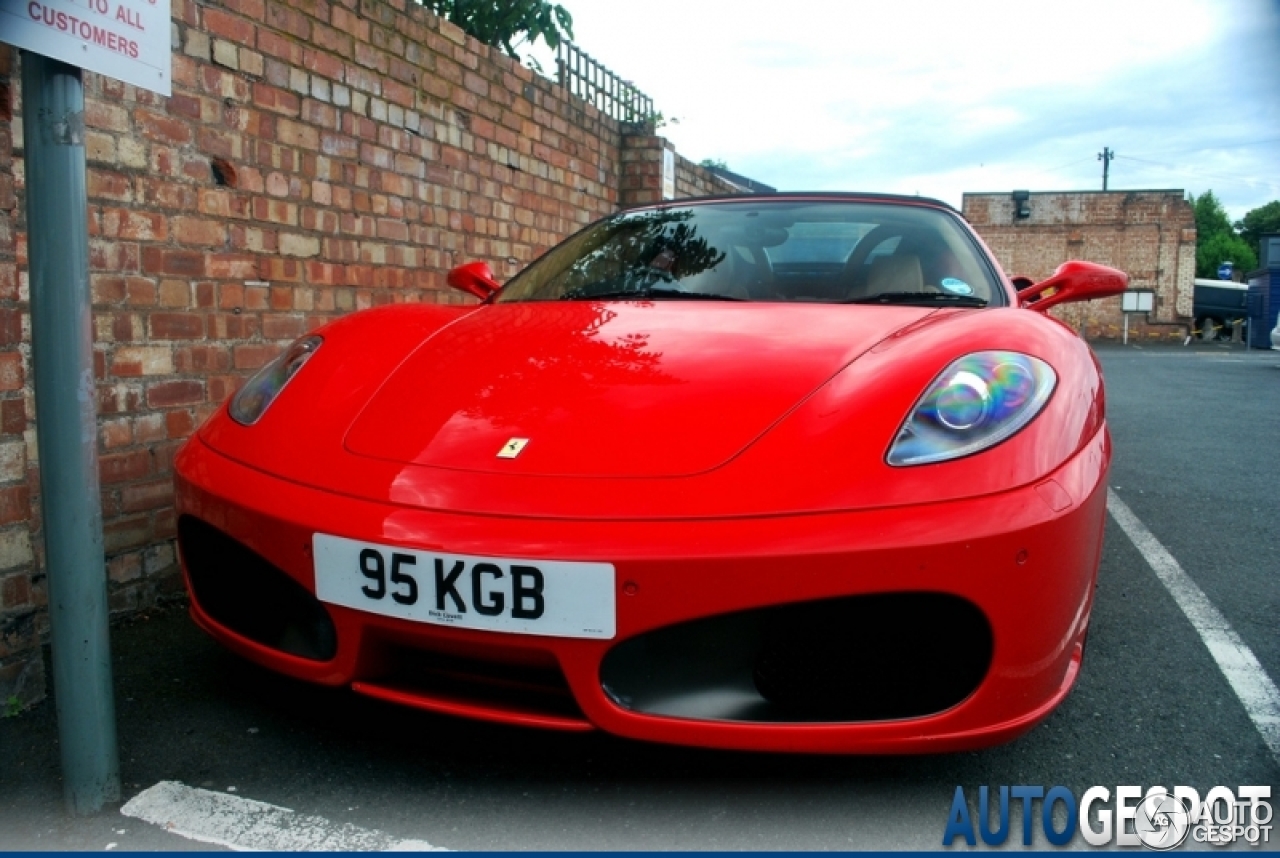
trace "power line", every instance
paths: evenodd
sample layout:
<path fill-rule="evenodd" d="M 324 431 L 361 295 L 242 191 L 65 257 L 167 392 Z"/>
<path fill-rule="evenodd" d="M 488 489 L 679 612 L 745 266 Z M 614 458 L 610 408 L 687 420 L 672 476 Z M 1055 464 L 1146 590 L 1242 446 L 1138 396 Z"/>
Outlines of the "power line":
<path fill-rule="evenodd" d="M 1065 164 L 1035 172 L 1031 175 L 1042 175 L 1064 169 L 1084 162 L 1090 160 L 1088 156 L 1074 160 Z"/>
<path fill-rule="evenodd" d="M 1211 144 L 1201 145 L 1189 148 L 1171 151 L 1165 150 L 1158 150 L 1152 154 L 1171 156 L 1215 150 L 1228 150 L 1280 143 L 1280 136 L 1238 143 L 1222 144 Z"/>
<path fill-rule="evenodd" d="M 1201 178 L 1243 183 L 1250 185 L 1270 186 L 1271 182 L 1256 178 L 1246 178 L 1242 176 L 1231 176 L 1220 174 L 1205 173 L 1194 169 L 1167 163 L 1129 156 L 1114 156 L 1125 160 L 1158 166 L 1196 177 Z"/>

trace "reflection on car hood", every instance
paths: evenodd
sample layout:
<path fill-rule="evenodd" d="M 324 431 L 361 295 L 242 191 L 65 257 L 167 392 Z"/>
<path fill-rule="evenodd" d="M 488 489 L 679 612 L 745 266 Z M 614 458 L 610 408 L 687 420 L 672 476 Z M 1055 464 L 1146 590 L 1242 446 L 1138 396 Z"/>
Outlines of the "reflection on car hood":
<path fill-rule="evenodd" d="M 926 308 L 780 304 L 699 304 L 651 302 L 556 302 L 486 306 L 431 336 L 393 373 L 349 429 L 345 445 L 354 454 L 409 464 L 512 474 L 614 477 L 684 476 L 713 469 L 734 457 L 853 359 L 896 330 L 935 311 Z"/>

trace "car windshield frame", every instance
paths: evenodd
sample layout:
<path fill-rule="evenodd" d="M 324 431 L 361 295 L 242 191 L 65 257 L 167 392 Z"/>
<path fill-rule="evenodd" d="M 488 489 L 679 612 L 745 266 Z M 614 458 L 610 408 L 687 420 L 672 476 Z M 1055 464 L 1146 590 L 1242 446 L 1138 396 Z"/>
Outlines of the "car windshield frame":
<path fill-rule="evenodd" d="M 593 223 L 557 245 L 512 279 L 494 298 L 495 303 L 565 300 L 686 300 L 977 307 L 1009 306 L 1009 294 L 994 260 L 956 213 L 939 203 L 858 198 L 801 197 L 781 198 L 773 196 L 679 201 L 623 211 Z"/>

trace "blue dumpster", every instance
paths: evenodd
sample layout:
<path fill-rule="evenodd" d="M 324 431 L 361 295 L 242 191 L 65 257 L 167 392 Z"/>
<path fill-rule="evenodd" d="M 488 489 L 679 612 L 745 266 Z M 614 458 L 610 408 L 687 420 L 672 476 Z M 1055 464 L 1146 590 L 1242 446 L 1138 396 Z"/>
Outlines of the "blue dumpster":
<path fill-rule="evenodd" d="M 1256 272 L 1250 277 L 1247 298 L 1248 328 L 1247 343 L 1250 348 L 1270 349 L 1271 345 L 1269 333 L 1275 324 L 1275 307 L 1280 307 L 1280 298 L 1272 299 L 1271 293 L 1273 280 L 1280 284 L 1280 277 L 1273 277 L 1269 271 Z"/>
<path fill-rule="evenodd" d="M 1270 333 L 1277 325 L 1277 316 L 1280 312 L 1280 235 L 1264 235 L 1260 243 L 1261 269 L 1250 273 L 1246 303 L 1248 318 L 1248 334 L 1247 343 L 1250 348 L 1271 349 Z"/>

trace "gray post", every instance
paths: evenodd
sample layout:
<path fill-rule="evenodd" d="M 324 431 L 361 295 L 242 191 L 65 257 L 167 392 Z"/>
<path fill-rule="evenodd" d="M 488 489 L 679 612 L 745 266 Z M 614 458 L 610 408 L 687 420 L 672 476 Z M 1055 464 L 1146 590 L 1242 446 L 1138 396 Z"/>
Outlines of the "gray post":
<path fill-rule="evenodd" d="M 69 812 L 80 815 L 98 812 L 105 802 L 120 800 L 120 784 L 109 644 L 102 516 L 97 453 L 96 391 L 93 370 L 91 301 L 88 277 L 88 228 L 81 69 L 25 50 L 21 59 L 34 384 L 54 682 L 65 796 Z"/>

